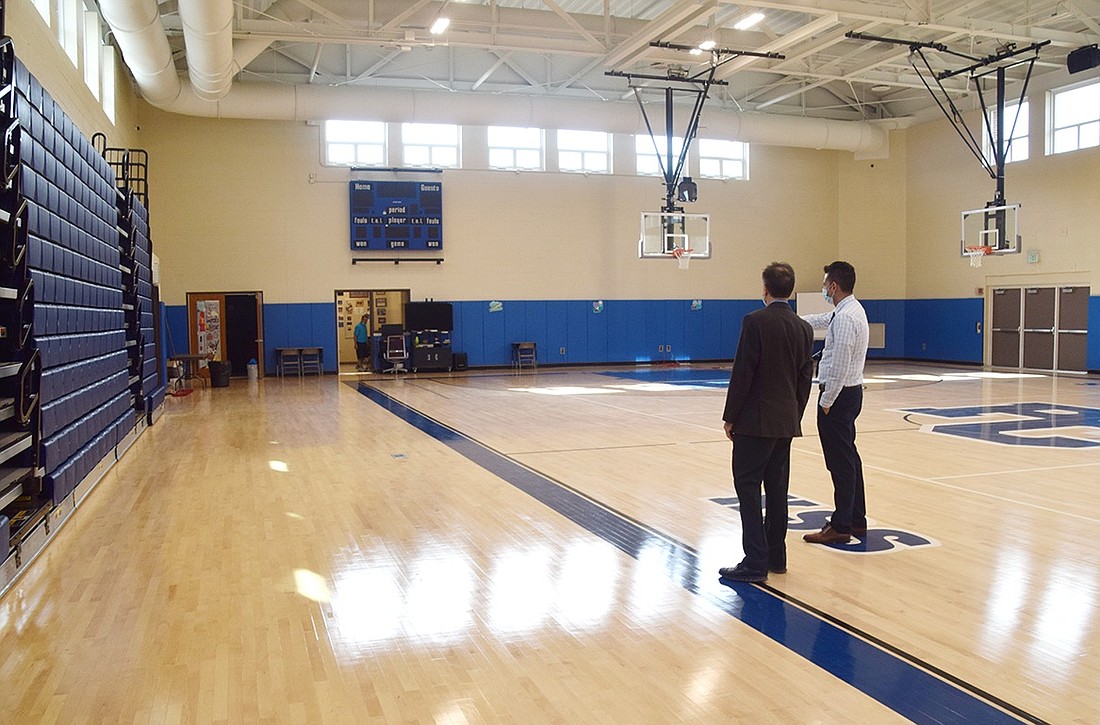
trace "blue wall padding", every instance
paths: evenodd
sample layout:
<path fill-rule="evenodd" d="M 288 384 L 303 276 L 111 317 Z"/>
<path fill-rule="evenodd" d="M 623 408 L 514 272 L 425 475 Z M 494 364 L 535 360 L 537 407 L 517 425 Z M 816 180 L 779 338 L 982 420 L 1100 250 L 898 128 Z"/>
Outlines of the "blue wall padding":
<path fill-rule="evenodd" d="M 453 350 L 466 353 L 471 367 L 505 366 L 510 363 L 512 342 L 535 341 L 539 364 L 591 364 L 733 359 L 743 316 L 761 306 L 759 299 L 745 300 L 701 300 L 694 310 L 692 300 L 605 300 L 599 313 L 593 300 L 503 300 L 498 311 L 492 311 L 489 300 L 454 302 Z M 980 298 L 903 300 L 862 300 L 870 321 L 886 324 L 885 348 L 868 351 L 871 358 L 930 360 L 981 364 L 983 355 L 983 336 L 977 325 L 984 322 L 984 300 Z M 338 361 L 334 303 L 265 304 L 263 309 L 266 368 L 270 375 L 275 371 L 275 349 L 279 347 L 315 346 L 323 349 L 325 371 L 337 371 Z M 187 352 L 188 341 L 185 306 L 167 306 L 165 312 L 169 336 L 168 354 Z M 1092 325 L 1088 337 L 1088 369 L 1100 371 L 1100 326 Z M 1090 320 L 1100 320 L 1100 297 L 1090 297 Z"/>
<path fill-rule="evenodd" d="M 1100 371 L 1100 296 L 1091 296 L 1089 300 L 1089 318 L 1090 322 L 1087 339 L 1087 367 L 1089 371 Z"/>
<path fill-rule="evenodd" d="M 980 298 L 940 299 L 908 300 L 904 302 L 905 358 L 974 363 L 980 364 L 983 359 L 983 335 L 978 328 L 984 321 L 984 301 Z"/>

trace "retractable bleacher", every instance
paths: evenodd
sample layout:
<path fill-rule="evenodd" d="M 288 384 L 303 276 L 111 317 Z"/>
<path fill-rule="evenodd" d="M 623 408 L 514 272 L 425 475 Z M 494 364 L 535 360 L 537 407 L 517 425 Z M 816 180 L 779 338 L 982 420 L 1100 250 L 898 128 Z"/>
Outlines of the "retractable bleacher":
<path fill-rule="evenodd" d="M 148 423 L 164 401 L 163 366 L 156 351 L 147 199 L 138 199 L 109 163 L 19 60 L 10 37 L 0 39 L 0 127 L 5 138 L 0 163 L 0 593 L 7 587 L 23 565 L 41 548 L 87 492 Z"/>

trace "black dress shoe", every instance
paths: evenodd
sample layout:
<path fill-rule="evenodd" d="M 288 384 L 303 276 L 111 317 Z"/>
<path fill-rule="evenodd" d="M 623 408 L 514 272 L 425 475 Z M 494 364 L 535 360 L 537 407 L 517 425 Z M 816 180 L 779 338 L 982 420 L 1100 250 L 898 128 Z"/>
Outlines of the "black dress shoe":
<path fill-rule="evenodd" d="M 759 583 L 767 581 L 767 573 L 755 573 L 739 564 L 734 567 L 724 567 L 719 569 L 719 573 L 722 578 L 734 581 Z"/>
<path fill-rule="evenodd" d="M 788 571 L 785 565 L 769 565 L 769 573 L 784 574 Z"/>

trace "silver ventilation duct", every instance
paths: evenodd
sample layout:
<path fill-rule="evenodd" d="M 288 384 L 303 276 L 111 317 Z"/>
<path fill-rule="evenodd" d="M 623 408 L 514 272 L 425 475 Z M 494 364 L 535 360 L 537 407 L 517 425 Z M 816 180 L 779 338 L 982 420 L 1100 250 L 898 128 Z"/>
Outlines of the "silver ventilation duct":
<path fill-rule="evenodd" d="M 192 82 L 182 82 L 176 73 L 155 0 L 99 0 L 103 15 L 115 34 L 125 60 L 147 102 L 166 111 L 202 117 L 302 121 L 364 117 L 363 109 L 369 109 L 369 119 L 390 122 L 430 122 L 469 125 L 503 125 L 600 130 L 626 134 L 646 133 L 645 124 L 633 101 L 617 102 L 392 89 L 246 83 L 231 83 L 231 76 L 263 51 L 265 41 L 246 40 L 233 45 L 231 70 L 227 71 L 225 46 L 232 39 L 231 14 L 225 23 L 227 1 L 181 0 L 180 10 L 192 32 L 185 35 Z M 707 134 L 767 145 L 849 151 L 868 156 L 886 156 L 888 149 L 888 128 L 886 124 L 747 113 L 708 108 L 704 110 L 700 123 Z M 301 19 L 303 5 L 295 0 L 280 0 L 267 11 L 273 18 L 291 20 Z"/>

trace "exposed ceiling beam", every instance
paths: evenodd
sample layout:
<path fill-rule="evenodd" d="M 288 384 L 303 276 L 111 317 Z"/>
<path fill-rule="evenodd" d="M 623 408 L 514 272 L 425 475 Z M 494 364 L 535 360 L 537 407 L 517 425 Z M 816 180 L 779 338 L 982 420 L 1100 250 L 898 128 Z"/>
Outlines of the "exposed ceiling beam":
<path fill-rule="evenodd" d="M 435 0 L 418 0 L 418 1 L 383 25 L 380 30 L 383 32 L 391 31 L 399 27 L 407 19 L 413 16 L 423 8 L 432 3 Z"/>
<path fill-rule="evenodd" d="M 590 57 L 603 57 L 604 48 L 598 48 L 570 33 L 569 37 L 481 31 L 449 32 L 445 41 L 440 41 L 424 32 L 410 39 L 405 35 L 412 30 L 374 31 L 359 31 L 351 32 L 323 23 L 293 23 L 252 20 L 242 22 L 240 28 L 234 32 L 234 39 L 265 39 L 272 42 L 323 42 L 329 44 L 368 46 L 391 46 L 397 44 L 417 46 L 435 46 L 442 45 L 490 50 L 511 50 L 540 53 L 556 53 Z M 164 28 L 173 39 L 182 33 L 180 24 L 165 18 Z"/>
<path fill-rule="evenodd" d="M 842 81 L 846 82 L 857 81 L 863 74 L 889 62 L 895 62 L 902 58 L 907 58 L 910 52 L 907 51 L 892 54 L 887 58 L 882 58 L 851 72 L 837 76 L 819 76 L 819 80 L 802 87 L 797 90 L 763 102 L 757 108 L 764 108 L 797 95 L 803 94 L 807 91 L 834 81 Z M 945 89 L 953 89 L 950 84 L 944 84 Z M 805 75 L 795 72 L 788 72 L 789 75 Z M 962 92 L 966 92 L 965 86 Z"/>
<path fill-rule="evenodd" d="M 603 58 L 603 67 L 613 69 L 646 53 L 649 49 L 652 41 L 660 39 L 669 40 L 685 27 L 693 25 L 717 10 L 717 0 L 679 0 L 623 42 Z"/>
<path fill-rule="evenodd" d="M 790 68 L 800 67 L 805 68 L 807 64 L 806 60 L 832 47 L 849 41 L 846 36 L 847 28 L 843 27 L 820 36 L 815 43 L 803 46 L 802 50 L 793 54 L 787 53 L 784 60 L 778 61 L 769 66 L 769 70 L 777 72 Z M 856 32 L 866 32 L 873 28 L 875 24 L 865 24 L 855 27 Z"/>
<path fill-rule="evenodd" d="M 800 42 L 804 39 L 826 31 L 836 25 L 840 21 L 836 13 L 829 13 L 810 22 L 788 33 L 773 41 L 753 50 L 764 53 L 779 52 Z M 750 56 L 742 56 L 733 59 L 719 67 L 715 74 L 715 79 L 724 79 L 728 78 L 738 71 L 754 63 L 764 59 Z"/>
<path fill-rule="evenodd" d="M 904 0 L 905 4 L 914 12 L 918 14 L 926 22 L 931 19 L 931 15 L 930 0 L 925 0 L 922 2 L 919 0 Z"/>
<path fill-rule="evenodd" d="M 507 66 L 528 83 L 531 87 L 544 90 L 544 86 L 538 80 L 534 78 L 521 67 L 511 60 L 511 53 L 503 55 L 494 52 Z"/>
<path fill-rule="evenodd" d="M 497 70 L 504 64 L 504 57 L 498 56 L 494 64 L 482 74 L 482 76 L 472 85 L 471 90 L 476 90 Z"/>
<path fill-rule="evenodd" d="M 309 76 L 309 82 L 312 83 L 317 74 L 320 61 L 322 56 L 323 44 L 318 43 L 316 46 L 315 52 Z"/>
<path fill-rule="evenodd" d="M 309 70 L 310 64 L 282 48 L 274 46 L 270 48 L 271 52 L 292 62 L 306 70 Z"/>
<path fill-rule="evenodd" d="M 318 14 L 326 18 L 338 26 L 349 29 L 353 29 L 353 26 L 349 24 L 347 20 L 329 10 L 313 0 L 296 0 L 301 4 L 312 10 Z"/>
<path fill-rule="evenodd" d="M 1064 4 L 1073 15 L 1096 35 L 1100 37 L 1100 25 L 1073 2 L 1067 0 Z"/>
<path fill-rule="evenodd" d="M 1051 40 L 1053 44 L 1065 47 L 1074 47 L 1100 41 L 1100 37 L 1084 33 L 1075 33 L 1035 27 L 1030 28 L 964 15 L 973 7 L 982 3 L 973 3 L 927 21 L 912 9 L 902 10 L 882 5 L 844 0 L 824 0 L 814 3 L 803 0 L 786 1 L 782 0 L 751 0 L 751 6 L 759 8 L 792 11 L 818 15 L 828 12 L 836 12 L 843 20 L 877 22 L 894 26 L 919 26 L 922 31 L 934 31 L 1021 42 L 1033 42 L 1043 40 Z"/>
<path fill-rule="evenodd" d="M 404 50 L 396 49 L 389 52 L 361 73 L 353 77 L 349 77 L 346 83 L 353 83 L 374 76 L 380 70 L 397 58 L 404 54 Z"/>
<path fill-rule="evenodd" d="M 544 4 L 560 17 L 572 28 L 592 44 L 595 49 L 605 50 L 604 45 L 556 2 L 553 0 L 542 0 Z"/>

